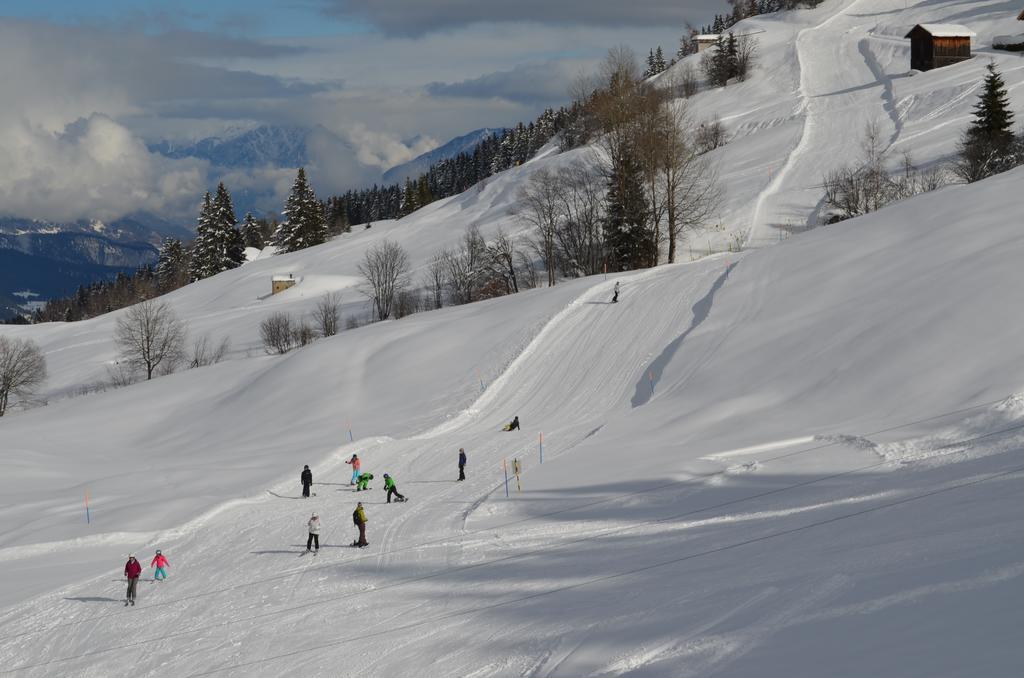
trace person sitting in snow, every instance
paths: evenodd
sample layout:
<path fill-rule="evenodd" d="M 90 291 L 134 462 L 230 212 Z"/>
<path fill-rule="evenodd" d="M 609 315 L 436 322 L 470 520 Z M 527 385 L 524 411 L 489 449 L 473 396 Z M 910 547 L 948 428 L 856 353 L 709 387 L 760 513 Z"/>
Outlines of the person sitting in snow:
<path fill-rule="evenodd" d="M 359 475 L 356 487 L 356 491 L 360 491 L 369 489 L 373 489 L 368 487 L 368 483 L 374 478 L 373 474 L 366 472 L 364 472 Z"/>
<path fill-rule="evenodd" d="M 386 473 L 383 475 L 385 486 L 384 486 L 387 496 L 387 503 L 391 503 L 392 494 L 399 501 L 405 501 L 406 497 L 398 492 L 394 479 Z"/>
<path fill-rule="evenodd" d="M 518 416 L 515 416 L 513 420 L 502 429 L 505 431 L 519 430 L 520 426 Z"/>

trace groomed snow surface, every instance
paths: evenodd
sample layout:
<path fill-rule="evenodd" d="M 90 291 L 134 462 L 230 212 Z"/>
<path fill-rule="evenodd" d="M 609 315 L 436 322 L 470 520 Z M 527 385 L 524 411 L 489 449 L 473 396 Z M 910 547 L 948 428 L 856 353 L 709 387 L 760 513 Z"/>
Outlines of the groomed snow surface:
<path fill-rule="evenodd" d="M 195 336 L 230 337 L 234 349 L 226 362 L 103 393 L 75 396 L 78 386 L 100 379 L 117 353 L 111 339 L 118 312 L 82 323 L 0 328 L 41 342 L 49 363 L 48 406 L 0 419 L 0 676 L 676 676 L 1001 677 L 1020 673 L 1024 535 L 1019 509 L 1024 483 L 1024 319 L 1019 312 L 1024 256 L 1018 193 L 1024 170 L 919 197 L 854 221 L 811 231 L 773 246 L 620 276 L 588 278 L 508 297 L 349 330 L 281 357 L 262 354 L 258 322 L 271 312 L 307 313 L 322 291 L 341 291 L 347 315 L 364 312 L 356 266 L 368 246 L 390 236 L 409 249 L 418 275 L 435 250 L 455 243 L 467 225 L 522 230 L 512 211 L 524 177 L 589 153 L 544 156 L 397 222 L 380 223 L 297 254 L 261 258 L 167 296 Z M 896 4 L 858 0 L 798 13 L 800 40 L 785 42 L 792 26 L 780 24 L 764 33 L 765 60 L 841 47 L 876 26 L 928 21 L 966 23 L 995 10 L 987 3 Z M 786 138 L 802 148 L 770 192 L 730 193 L 727 210 L 808 213 L 794 192 L 810 158 L 826 158 L 825 137 L 803 125 L 824 109 L 806 99 L 789 122 L 735 139 L 724 151 L 763 169 Z M 124 608 L 123 563 L 130 550 L 147 566 L 157 547 L 170 559 L 169 579 L 156 583 L 145 569 L 136 607 Z M 940 139 L 943 115 L 924 131 L 929 152 L 952 142 L 961 125 L 959 107 Z M 354 493 L 345 462 L 355 451 L 375 478 L 368 492 Z M 963 64 L 912 78 L 914 86 L 935 96 Z M 354 550 L 351 514 L 359 500 L 367 507 L 369 548 Z M 315 510 L 322 518 L 320 554 L 305 555 L 306 521 Z M 869 115 L 857 89 L 841 104 L 851 130 Z M 382 478 L 387 471 L 411 501 L 385 505 Z M 302 464 L 313 467 L 316 497 L 299 498 Z M 292 274 L 297 286 L 269 297 L 272 276 Z M 456 483 L 458 448 L 469 454 L 468 480 Z M 506 499 L 503 465 L 523 466 Z M 985 65 L 977 59 L 956 81 L 978 81 Z M 697 107 L 730 93 L 728 88 L 694 100 Z M 781 88 L 770 106 L 794 105 Z M 615 281 L 623 285 L 619 303 L 609 303 Z M 500 431 L 517 414 L 523 430 Z M 805 95 L 816 75 L 802 72 Z"/>

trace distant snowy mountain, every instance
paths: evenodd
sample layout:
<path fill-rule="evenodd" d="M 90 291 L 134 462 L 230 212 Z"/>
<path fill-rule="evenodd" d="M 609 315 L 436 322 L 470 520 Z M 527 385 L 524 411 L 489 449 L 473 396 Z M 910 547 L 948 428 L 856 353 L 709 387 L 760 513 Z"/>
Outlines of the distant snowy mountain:
<path fill-rule="evenodd" d="M 216 166 L 231 168 L 247 168 L 268 166 L 285 167 L 298 167 L 308 164 L 307 140 L 312 131 L 307 128 L 263 125 L 253 129 L 206 138 L 191 142 L 181 143 L 165 140 L 149 145 L 150 151 L 175 159 L 194 157 L 207 160 Z"/>
<path fill-rule="evenodd" d="M 396 166 L 384 172 L 383 179 L 385 184 L 391 184 L 404 182 L 406 178 L 414 178 L 427 171 L 431 165 L 446 159 L 454 157 L 463 152 L 469 152 L 479 143 L 492 135 L 500 135 L 506 130 L 503 128 L 483 128 L 455 138 L 444 144 L 405 163 Z"/>

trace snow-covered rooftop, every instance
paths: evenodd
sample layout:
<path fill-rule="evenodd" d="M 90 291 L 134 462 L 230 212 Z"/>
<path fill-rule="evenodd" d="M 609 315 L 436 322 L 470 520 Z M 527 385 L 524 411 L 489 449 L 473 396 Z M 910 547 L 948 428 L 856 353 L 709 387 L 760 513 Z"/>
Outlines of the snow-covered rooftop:
<path fill-rule="evenodd" d="M 719 38 L 719 34 L 702 34 L 693 36 L 693 39 L 697 41 L 715 41 Z"/>
<path fill-rule="evenodd" d="M 272 279 L 273 282 L 291 281 L 295 283 L 295 279 L 291 273 L 286 275 L 274 275 Z"/>
<path fill-rule="evenodd" d="M 934 37 L 976 37 L 976 33 L 965 26 L 957 24 L 917 24 L 923 29 L 929 33 Z M 910 37 L 909 33 L 904 37 Z"/>

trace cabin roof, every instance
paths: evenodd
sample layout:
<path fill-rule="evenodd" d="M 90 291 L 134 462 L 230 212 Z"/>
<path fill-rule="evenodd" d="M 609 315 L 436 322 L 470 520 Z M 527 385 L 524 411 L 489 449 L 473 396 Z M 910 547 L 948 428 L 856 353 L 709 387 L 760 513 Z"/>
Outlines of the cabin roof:
<path fill-rule="evenodd" d="M 903 37 L 910 38 L 915 29 L 919 27 L 927 32 L 934 37 L 976 37 L 976 33 L 965 26 L 957 24 L 918 24 L 913 28 Z"/>

